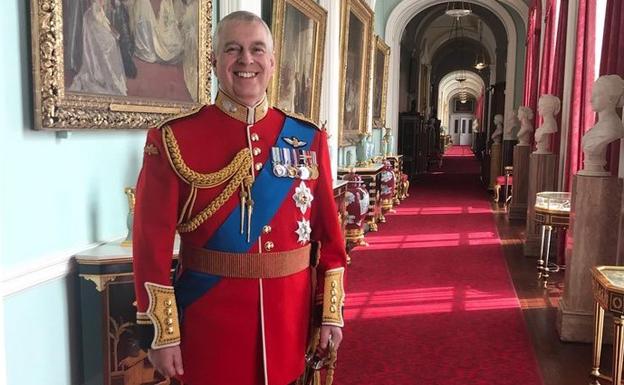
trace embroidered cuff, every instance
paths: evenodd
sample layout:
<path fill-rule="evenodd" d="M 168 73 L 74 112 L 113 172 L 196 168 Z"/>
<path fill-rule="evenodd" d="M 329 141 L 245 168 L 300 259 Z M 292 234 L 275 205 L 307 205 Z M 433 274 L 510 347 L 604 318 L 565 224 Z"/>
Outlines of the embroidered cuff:
<path fill-rule="evenodd" d="M 325 272 L 323 301 L 322 324 L 343 327 L 344 325 L 343 315 L 344 297 L 345 297 L 343 281 L 344 273 L 345 269 L 342 267 L 335 269 L 329 270 Z"/>
<path fill-rule="evenodd" d="M 157 349 L 165 347 L 179 345 L 180 341 L 180 330 L 177 309 L 173 287 L 156 284 L 145 281 L 145 287 L 149 297 L 149 306 L 146 313 L 137 313 L 137 324 L 144 324 L 146 320 L 143 314 L 146 315 L 154 326 L 154 337 L 151 344 L 151 349 Z"/>

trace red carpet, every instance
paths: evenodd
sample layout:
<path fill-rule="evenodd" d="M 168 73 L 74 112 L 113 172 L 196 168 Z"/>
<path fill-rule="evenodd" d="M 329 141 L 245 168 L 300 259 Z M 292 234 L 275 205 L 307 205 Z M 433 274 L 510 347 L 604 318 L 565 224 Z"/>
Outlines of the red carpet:
<path fill-rule="evenodd" d="M 538 385 L 542 383 L 519 305 L 503 257 L 487 195 L 478 180 L 478 163 L 469 154 L 469 148 L 458 146 L 450 149 L 440 170 L 412 184 L 411 196 L 398 207 L 396 213 L 387 215 L 388 223 L 380 225 L 380 232 L 367 234 L 368 248 L 359 247 L 351 252 L 352 264 L 348 270 L 345 339 L 340 350 L 334 385 L 396 385 L 419 384 L 436 385 Z"/>

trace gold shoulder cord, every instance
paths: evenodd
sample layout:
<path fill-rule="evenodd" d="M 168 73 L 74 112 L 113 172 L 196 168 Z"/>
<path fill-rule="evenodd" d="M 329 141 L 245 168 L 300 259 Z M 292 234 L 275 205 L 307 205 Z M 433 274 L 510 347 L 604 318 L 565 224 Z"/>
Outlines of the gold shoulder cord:
<path fill-rule="evenodd" d="M 253 160 L 250 148 L 243 148 L 226 167 L 213 173 L 200 173 L 193 170 L 184 162 L 180 149 L 170 127 L 166 125 L 163 129 L 163 140 L 170 163 L 178 176 L 185 182 L 191 185 L 191 192 L 188 199 L 181 212 L 178 227 L 180 233 L 190 232 L 196 229 L 222 207 L 225 203 L 240 186 L 241 210 L 241 233 L 243 232 L 244 210 L 248 209 L 248 240 L 249 238 L 249 227 L 251 220 L 251 211 L 253 204 L 251 197 L 251 187 L 253 179 L 249 165 Z M 191 213 L 197 193 L 197 189 L 213 188 L 223 184 L 229 182 L 220 194 L 206 207 L 200 212 L 191 218 Z"/>

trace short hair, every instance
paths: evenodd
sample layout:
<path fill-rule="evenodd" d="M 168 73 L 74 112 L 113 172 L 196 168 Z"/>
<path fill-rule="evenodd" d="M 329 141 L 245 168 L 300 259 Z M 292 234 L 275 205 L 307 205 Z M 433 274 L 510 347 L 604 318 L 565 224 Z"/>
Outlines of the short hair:
<path fill-rule="evenodd" d="M 529 107 L 525 106 L 521 106 L 519 107 L 518 108 L 518 115 L 519 115 L 521 111 L 522 113 L 526 114 L 527 118 L 530 120 L 534 118 L 534 114 L 532 109 Z"/>
<path fill-rule="evenodd" d="M 594 88 L 598 87 L 602 87 L 602 93 L 607 96 L 610 101 L 615 104 L 616 107 L 620 107 L 624 105 L 624 79 L 616 74 L 612 74 L 600 76 L 594 83 Z"/>
<path fill-rule="evenodd" d="M 218 23 L 213 38 L 213 43 L 214 51 L 217 52 L 219 51 L 220 36 L 225 25 L 230 22 L 235 21 L 253 23 L 259 23 L 265 28 L 267 35 L 269 39 L 269 51 L 273 51 L 274 44 L 272 35 L 271 31 L 269 27 L 263 19 L 257 15 L 251 12 L 247 11 L 236 11 L 227 15 L 222 19 Z"/>

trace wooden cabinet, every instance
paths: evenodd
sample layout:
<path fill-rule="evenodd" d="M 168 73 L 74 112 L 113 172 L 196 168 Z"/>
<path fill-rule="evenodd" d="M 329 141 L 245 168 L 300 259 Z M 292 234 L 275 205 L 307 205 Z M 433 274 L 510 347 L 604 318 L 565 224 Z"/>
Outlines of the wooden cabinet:
<path fill-rule="evenodd" d="M 342 180 L 337 180 L 333 182 L 333 187 L 334 197 L 336 205 L 338 212 L 338 216 L 343 238 L 346 238 L 345 233 L 346 223 L 345 219 L 347 214 L 346 213 L 346 207 L 345 196 L 347 189 L 347 182 Z"/>
<path fill-rule="evenodd" d="M 75 255 L 79 279 L 80 312 L 82 331 L 82 351 L 83 385 L 111 385 L 156 384 L 164 380 L 150 364 L 145 351 L 139 350 L 135 319 L 136 314 L 132 264 L 132 248 L 122 247 L 119 242 L 100 246 Z M 170 385 L 181 385 L 178 381 L 172 380 Z M 175 264 L 175 258 L 172 262 L 172 269 Z"/>

